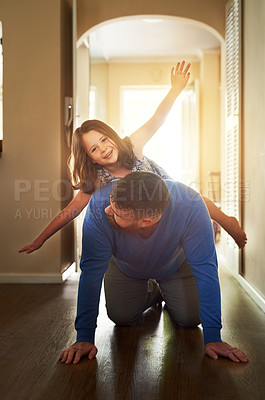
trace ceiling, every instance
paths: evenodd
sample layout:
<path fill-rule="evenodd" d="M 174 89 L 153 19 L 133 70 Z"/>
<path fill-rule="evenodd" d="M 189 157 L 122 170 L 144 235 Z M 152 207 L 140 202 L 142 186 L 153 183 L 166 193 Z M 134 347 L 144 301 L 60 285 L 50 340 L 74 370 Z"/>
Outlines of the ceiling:
<path fill-rule="evenodd" d="M 143 16 L 139 17 L 133 17 L 121 18 L 105 22 L 92 29 L 82 36 L 81 40 L 89 45 L 91 58 L 95 62 L 109 62 L 158 61 L 159 59 L 170 62 L 180 56 L 184 56 L 190 59 L 200 59 L 203 52 L 215 52 L 220 51 L 221 43 L 217 33 L 213 33 L 213 29 L 201 23 L 181 18 L 160 16 Z"/>

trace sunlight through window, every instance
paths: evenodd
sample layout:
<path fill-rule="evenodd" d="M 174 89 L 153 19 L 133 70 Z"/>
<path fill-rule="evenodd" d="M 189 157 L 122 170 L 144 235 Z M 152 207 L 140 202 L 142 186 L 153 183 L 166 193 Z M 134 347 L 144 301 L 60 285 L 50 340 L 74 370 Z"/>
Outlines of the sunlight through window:
<path fill-rule="evenodd" d="M 95 119 L 96 111 L 96 87 L 94 86 L 90 86 L 89 93 L 89 119 Z"/>
<path fill-rule="evenodd" d="M 198 177 L 199 169 L 198 165 L 199 147 L 198 134 L 197 113 L 196 94 L 193 87 L 190 87 L 183 91 L 174 104 L 164 124 L 144 147 L 144 155 L 151 158 L 167 171 L 172 178 L 198 189 Z M 134 86 L 132 87 L 121 87 L 121 137 L 129 135 L 147 121 L 153 114 L 159 104 L 168 92 L 169 87 L 163 86 Z"/>

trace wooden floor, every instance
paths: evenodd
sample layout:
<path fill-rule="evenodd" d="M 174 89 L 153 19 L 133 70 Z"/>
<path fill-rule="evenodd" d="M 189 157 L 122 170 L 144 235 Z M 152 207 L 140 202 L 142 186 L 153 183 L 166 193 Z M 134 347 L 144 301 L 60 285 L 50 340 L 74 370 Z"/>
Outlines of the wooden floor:
<path fill-rule="evenodd" d="M 248 364 L 237 364 L 225 359 L 212 360 L 203 354 L 201 329 L 181 329 L 173 324 L 166 310 L 160 307 L 147 310 L 137 326 L 130 328 L 118 328 L 106 317 L 103 300 L 98 323 L 97 336 L 98 355 L 96 359 L 91 361 L 84 359 L 77 366 L 61 364 L 58 360 L 59 352 L 75 340 L 73 325 L 76 308 L 77 278 L 73 277 L 63 285 L 1 285 L 0 306 L 1 351 L 0 360 L 0 399 L 5 400 L 154 400 L 160 399 L 167 400 L 233 399 L 256 400 L 265 400 L 265 315 L 244 292 L 234 279 L 225 271 L 221 271 L 221 277 L 223 312 L 223 340 L 240 347 L 248 354 L 250 360 Z"/>

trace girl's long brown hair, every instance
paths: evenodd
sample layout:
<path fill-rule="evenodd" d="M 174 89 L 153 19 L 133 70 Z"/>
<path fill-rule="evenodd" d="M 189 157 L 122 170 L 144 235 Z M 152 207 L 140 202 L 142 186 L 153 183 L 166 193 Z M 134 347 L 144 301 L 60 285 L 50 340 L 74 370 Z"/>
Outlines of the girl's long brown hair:
<path fill-rule="evenodd" d="M 73 132 L 71 154 L 68 161 L 68 165 L 70 170 L 72 183 L 73 188 L 81 190 L 91 195 L 96 190 L 97 170 L 100 166 L 92 162 L 85 150 L 82 141 L 82 135 L 92 130 L 94 130 L 104 135 L 114 142 L 118 149 L 118 162 L 122 166 L 128 169 L 132 169 L 134 161 L 133 152 L 132 154 L 133 145 L 128 137 L 121 139 L 117 133 L 109 126 L 103 122 L 98 120 L 87 120 L 78 128 Z"/>

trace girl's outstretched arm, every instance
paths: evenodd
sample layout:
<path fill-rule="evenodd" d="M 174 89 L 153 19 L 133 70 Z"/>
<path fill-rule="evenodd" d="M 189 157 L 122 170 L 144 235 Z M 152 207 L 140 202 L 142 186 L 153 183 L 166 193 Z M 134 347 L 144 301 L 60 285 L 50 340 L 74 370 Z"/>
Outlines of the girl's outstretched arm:
<path fill-rule="evenodd" d="M 186 86 L 188 82 L 190 75 L 189 69 L 191 64 L 189 63 L 185 65 L 185 61 L 177 63 L 177 66 L 171 69 L 171 88 L 166 96 L 160 104 L 151 119 L 147 121 L 144 125 L 130 135 L 130 138 L 133 144 L 136 155 L 140 158 L 142 158 L 142 151 L 144 146 L 151 138 L 154 134 L 163 124 L 175 101 L 178 96 Z"/>
<path fill-rule="evenodd" d="M 246 234 L 235 217 L 232 217 L 227 215 L 218 208 L 211 200 L 206 197 L 202 196 L 205 203 L 208 209 L 211 219 L 212 219 L 218 223 L 223 229 L 225 229 L 228 234 L 233 237 L 239 248 L 243 248 L 246 244 L 247 242 L 247 238 Z"/>
<path fill-rule="evenodd" d="M 68 205 L 68 206 L 61 211 L 45 228 L 34 240 L 23 247 L 18 252 L 25 252 L 28 254 L 40 248 L 44 243 L 50 237 L 65 226 L 80 214 L 81 212 L 88 203 L 92 195 L 87 194 L 80 190 L 74 198 Z"/>

